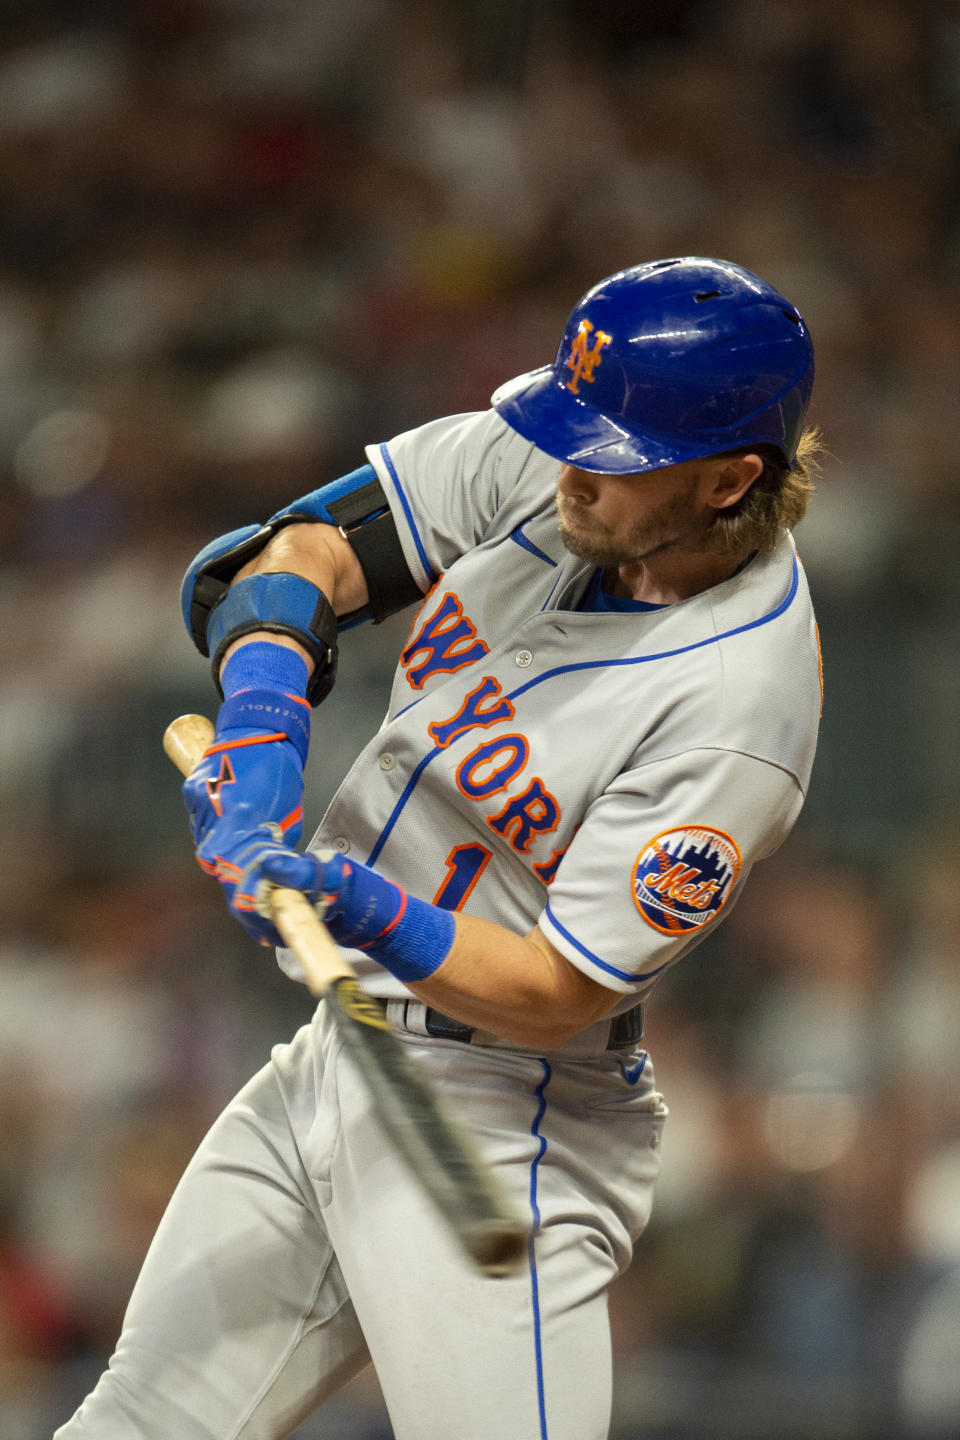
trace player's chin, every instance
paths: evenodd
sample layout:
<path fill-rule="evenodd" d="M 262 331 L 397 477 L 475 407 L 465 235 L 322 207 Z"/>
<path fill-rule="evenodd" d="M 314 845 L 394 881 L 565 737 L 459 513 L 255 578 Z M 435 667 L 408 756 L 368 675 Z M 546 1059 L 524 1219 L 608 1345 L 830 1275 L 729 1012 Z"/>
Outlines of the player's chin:
<path fill-rule="evenodd" d="M 620 562 L 611 553 L 608 547 L 598 540 L 597 536 L 584 528 L 562 522 L 560 526 L 560 538 L 566 549 L 575 556 L 597 567 L 606 567 Z"/>
<path fill-rule="evenodd" d="M 582 519 L 565 504 L 559 512 L 559 529 L 561 537 L 565 545 L 576 553 L 575 547 L 585 544 L 591 544 L 591 534 L 596 545 L 596 532 Z"/>
<path fill-rule="evenodd" d="M 589 559 L 590 557 L 586 554 L 584 544 L 584 537 L 561 525 L 560 530 L 560 537 L 563 544 L 568 551 L 579 558 Z"/>

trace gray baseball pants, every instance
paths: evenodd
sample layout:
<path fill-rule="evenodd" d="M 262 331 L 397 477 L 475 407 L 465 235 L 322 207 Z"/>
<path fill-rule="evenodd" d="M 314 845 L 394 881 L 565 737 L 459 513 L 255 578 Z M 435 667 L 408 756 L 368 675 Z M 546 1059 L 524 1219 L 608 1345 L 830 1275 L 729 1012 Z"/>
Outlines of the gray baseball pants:
<path fill-rule="evenodd" d="M 186 1170 L 155 1236 L 132 1296 L 116 1351 L 101 1381 L 54 1440 L 281 1440 L 372 1359 L 399 1440 L 604 1440 L 610 1421 L 611 1360 L 605 1290 L 629 1262 L 633 1242 L 649 1218 L 665 1109 L 643 1052 L 601 1051 L 574 1059 L 402 1034 L 498 1172 L 536 1233 L 520 1273 L 492 1280 L 473 1270 L 371 1117 L 366 1092 L 321 1004 L 316 1015 L 248 1084 L 217 1120 Z"/>

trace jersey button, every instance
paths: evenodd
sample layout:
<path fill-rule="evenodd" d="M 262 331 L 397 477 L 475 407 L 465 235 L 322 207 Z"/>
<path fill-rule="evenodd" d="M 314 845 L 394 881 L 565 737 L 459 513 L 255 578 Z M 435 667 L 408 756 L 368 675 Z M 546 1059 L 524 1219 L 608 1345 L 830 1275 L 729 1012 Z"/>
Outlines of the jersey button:
<path fill-rule="evenodd" d="M 381 770 L 386 771 L 392 770 L 396 765 L 396 758 L 392 753 L 386 752 L 380 756 L 378 764 Z"/>
<path fill-rule="evenodd" d="M 527 649 L 521 649 L 515 656 L 515 665 L 520 668 L 528 668 L 532 663 L 534 658 L 532 652 Z"/>
<path fill-rule="evenodd" d="M 333 839 L 332 843 L 334 848 L 341 853 L 345 854 L 349 852 L 350 848 L 350 842 L 346 837 L 338 836 Z"/>

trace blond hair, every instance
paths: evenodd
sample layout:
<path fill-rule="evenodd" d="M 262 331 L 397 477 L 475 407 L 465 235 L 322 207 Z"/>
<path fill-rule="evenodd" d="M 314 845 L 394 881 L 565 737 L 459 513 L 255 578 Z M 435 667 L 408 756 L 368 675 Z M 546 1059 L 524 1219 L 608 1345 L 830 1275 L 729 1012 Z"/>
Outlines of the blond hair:
<path fill-rule="evenodd" d="M 764 463 L 762 472 L 744 496 L 733 506 L 718 512 L 709 533 L 709 550 L 738 556 L 772 549 L 781 530 L 794 528 L 804 516 L 822 466 L 824 453 L 821 434 L 817 427 L 809 427 L 802 431 L 793 468 L 789 467 L 778 449 L 767 444 L 745 447 L 731 454 L 758 454 Z"/>

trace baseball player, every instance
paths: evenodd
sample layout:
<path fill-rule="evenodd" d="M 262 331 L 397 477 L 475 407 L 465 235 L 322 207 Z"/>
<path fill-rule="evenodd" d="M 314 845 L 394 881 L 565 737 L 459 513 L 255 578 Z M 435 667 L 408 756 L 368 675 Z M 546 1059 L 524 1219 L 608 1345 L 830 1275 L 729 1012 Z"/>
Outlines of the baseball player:
<path fill-rule="evenodd" d="M 271 517 L 212 542 L 184 577 L 184 617 L 223 694 L 214 743 L 184 787 L 199 864 L 220 882 L 232 913 L 260 943 L 280 941 L 257 907 L 263 885 L 293 886 L 324 907 L 326 921 L 392 1025 L 469 1129 L 530 1223 L 527 1264 L 508 1279 L 473 1272 L 370 1116 L 367 1097 L 323 1010 L 229 1104 L 186 1170 L 144 1264 L 110 1368 L 57 1440 L 279 1440 L 372 1359 L 399 1440 L 599 1440 L 608 1433 L 611 1378 L 606 1292 L 648 1221 L 665 1110 L 642 1039 L 644 1001 L 654 982 L 730 912 L 752 866 L 779 846 L 798 815 L 812 765 L 820 704 L 818 648 L 808 592 L 789 532 L 806 508 L 813 351 L 801 314 L 767 283 L 728 261 L 687 257 L 636 266 L 598 283 L 571 312 L 555 363 L 504 384 L 488 411 L 445 417 L 367 449 L 367 464 Z M 307 852 L 297 852 L 310 717 L 335 680 L 337 628 L 390 613 L 418 601 L 383 724 L 345 778 Z"/>

